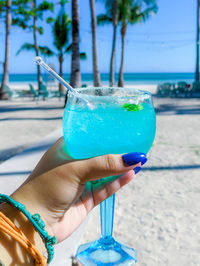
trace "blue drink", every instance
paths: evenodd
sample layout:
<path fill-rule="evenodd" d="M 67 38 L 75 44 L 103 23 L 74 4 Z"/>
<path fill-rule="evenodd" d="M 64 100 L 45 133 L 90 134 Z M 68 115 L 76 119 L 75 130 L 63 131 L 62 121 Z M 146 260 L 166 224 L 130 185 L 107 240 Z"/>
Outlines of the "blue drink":
<path fill-rule="evenodd" d="M 135 152 L 142 152 L 147 153 L 151 147 L 155 136 L 156 125 L 154 108 L 152 102 L 151 95 L 147 92 L 132 89 L 116 88 L 105 88 L 99 89 L 90 88 L 86 89 L 79 89 L 79 94 L 93 105 L 92 109 L 82 103 L 75 94 L 70 91 L 63 119 L 63 133 L 68 154 L 75 159 L 84 159 L 111 153 L 116 154 Z M 83 265 L 131 265 L 136 263 L 136 254 L 134 250 L 115 241 L 112 236 L 112 232 L 114 211 L 114 195 L 101 204 L 101 227 L 102 235 L 100 239 L 94 242 L 80 246 L 78 250 L 77 257 Z M 106 181 L 111 180 L 108 177 Z M 100 183 L 96 181 L 93 183 Z"/>
<path fill-rule="evenodd" d="M 76 106 L 71 109 L 67 106 L 65 110 L 63 121 L 63 127 L 64 137 L 68 153 L 75 159 L 83 159 L 91 157 L 98 156 L 110 153 L 117 154 L 137 151 L 147 153 L 151 147 L 155 134 L 155 113 L 153 107 L 145 103 L 141 105 L 143 109 L 136 111 L 128 111 L 120 105 L 116 106 L 107 106 L 104 108 L 101 106 L 96 106 L 96 110 L 90 110 L 87 106 L 83 106 L 81 110 Z"/>

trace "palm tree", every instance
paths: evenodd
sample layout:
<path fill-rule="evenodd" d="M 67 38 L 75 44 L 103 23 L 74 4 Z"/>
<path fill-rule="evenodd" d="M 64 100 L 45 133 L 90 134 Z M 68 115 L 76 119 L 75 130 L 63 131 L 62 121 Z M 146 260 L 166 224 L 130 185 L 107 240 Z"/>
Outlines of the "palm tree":
<path fill-rule="evenodd" d="M 57 51 L 52 51 L 49 47 L 45 46 L 38 46 L 38 50 L 40 54 L 48 57 L 53 56 L 53 55 L 58 57 L 59 61 L 59 74 L 62 78 L 63 76 L 63 69 L 64 55 L 67 53 L 71 52 L 72 48 L 72 44 L 70 43 L 69 45 L 69 35 L 71 28 L 71 20 L 67 14 L 65 12 L 63 3 L 61 3 L 61 10 L 60 12 L 56 18 L 53 25 L 52 26 L 52 30 L 54 39 L 53 43 Z M 20 49 L 17 53 L 18 54 L 23 50 L 35 50 L 35 46 L 32 44 L 25 43 Z M 59 90 L 61 94 L 64 90 L 63 84 L 59 83 Z M 86 55 L 83 51 L 81 54 L 80 52 L 80 59 L 86 59 Z"/>
<path fill-rule="evenodd" d="M 118 2 L 119 1 L 115 0 L 113 2 L 113 11 L 112 15 L 113 29 L 113 33 L 112 50 L 110 64 L 110 86 L 113 86 L 115 82 L 114 64 L 115 55 L 116 39 L 117 26 L 118 20 L 118 15 L 117 10 L 118 6 Z"/>
<path fill-rule="evenodd" d="M 121 57 L 121 61 L 119 77 L 118 84 L 119 88 L 124 86 L 123 74 L 124 62 L 124 57 L 125 37 L 126 33 L 128 24 L 133 24 L 145 21 L 147 19 L 153 14 L 157 12 L 157 6 L 154 0 L 141 0 L 136 2 L 131 0 L 118 0 L 118 19 L 121 25 L 121 38 L 122 42 Z M 145 4 L 145 8 L 143 7 Z"/>
<path fill-rule="evenodd" d="M 200 4 L 200 0 L 197 0 L 197 25 L 196 40 L 196 66 L 195 77 L 195 81 L 198 82 L 199 82 L 199 12 Z"/>
<path fill-rule="evenodd" d="M 38 33 L 43 35 L 44 29 L 42 26 L 38 26 L 37 23 L 38 19 L 43 19 L 43 16 L 44 12 L 49 11 L 53 12 L 54 6 L 54 4 L 48 1 L 44 0 L 40 1 L 39 5 L 37 1 L 38 0 L 21 0 L 19 6 L 18 4 L 18 9 L 16 12 L 16 16 L 13 20 L 13 24 L 18 26 L 22 28 L 24 30 L 29 29 L 33 34 L 33 44 L 27 43 L 23 44 L 22 46 L 17 53 L 18 54 L 23 50 L 32 50 L 34 49 L 36 57 L 37 55 L 38 57 L 40 50 L 40 48 L 38 44 L 38 39 L 37 37 Z M 41 88 L 42 78 L 39 65 L 37 65 L 38 90 L 42 89 Z M 46 20 L 47 23 L 51 23 L 53 19 L 54 18 L 48 17 Z M 46 47 L 41 47 L 46 51 L 47 47 Z"/>
<path fill-rule="evenodd" d="M 63 67 L 64 55 L 67 53 L 71 52 L 72 48 L 72 44 L 70 43 L 69 45 L 69 35 L 71 28 L 71 20 L 65 12 L 64 14 L 64 6 L 65 5 L 61 4 L 61 9 L 62 9 L 60 13 L 57 17 L 53 26 L 53 28 L 54 44 L 58 52 L 58 54 L 54 52 L 49 49 L 50 53 L 52 53 L 48 55 L 57 55 L 59 59 L 59 74 L 62 78 L 63 76 Z M 86 55 L 83 51 L 81 54 L 80 52 L 80 59 L 86 59 Z M 59 91 L 62 93 L 64 89 L 63 85 L 59 82 Z"/>
<path fill-rule="evenodd" d="M 95 6 L 95 0 L 90 0 L 91 19 L 92 33 L 92 46 L 93 64 L 93 78 L 94 86 L 97 87 L 101 86 L 100 76 L 98 66 L 97 48 L 96 37 L 96 27 L 97 21 L 96 23 Z"/>
<path fill-rule="evenodd" d="M 78 4 L 78 0 L 73 0 L 72 3 L 72 57 L 71 70 L 71 74 L 70 83 L 72 87 L 76 88 L 81 87 L 81 82 L 80 65 L 80 61 L 79 42 L 79 19 Z"/>
<path fill-rule="evenodd" d="M 64 54 L 70 49 L 71 45 L 67 47 L 66 46 L 69 41 L 69 34 L 71 27 L 71 21 L 68 16 L 68 15 L 64 13 L 59 15 L 58 15 L 53 26 L 54 45 L 58 51 L 59 65 L 59 74 L 62 78 L 63 76 L 63 68 Z M 64 89 L 62 84 L 60 82 L 59 84 L 59 91 L 62 93 Z M 63 4 L 62 6 L 61 4 L 61 8 L 64 8 Z"/>
<path fill-rule="evenodd" d="M 2 81 L 0 89 L 0 98 L 1 100 L 6 99 L 8 99 L 8 96 L 6 92 L 5 91 L 5 84 L 6 86 L 9 82 L 9 71 L 8 73 L 9 67 L 9 55 L 10 41 L 10 37 L 11 19 L 11 10 L 12 0 L 7 0 L 6 9 L 6 32 L 5 49 L 5 55 L 4 68 Z"/>
<path fill-rule="evenodd" d="M 33 17 L 33 30 L 34 40 L 34 44 L 35 52 L 36 56 L 39 56 L 39 52 L 37 38 L 37 28 L 36 23 L 37 19 L 36 12 L 34 12 Z M 39 92 L 41 90 L 42 78 L 40 70 L 40 66 L 37 64 L 37 70 L 38 88 Z M 33 10 L 36 10 L 36 0 L 33 0 L 32 5 L 33 3 Z"/>
<path fill-rule="evenodd" d="M 118 0 L 114 0 L 110 1 L 111 0 L 106 0 L 105 6 L 106 8 L 106 14 L 101 14 L 97 16 L 97 23 L 100 25 L 102 25 L 106 23 L 112 23 L 113 25 L 113 34 L 112 47 L 110 63 L 110 71 L 109 78 L 110 86 L 113 86 L 115 82 L 114 65 L 115 54 L 116 46 L 116 38 L 118 19 L 118 14 L 117 10 L 118 4 Z"/>

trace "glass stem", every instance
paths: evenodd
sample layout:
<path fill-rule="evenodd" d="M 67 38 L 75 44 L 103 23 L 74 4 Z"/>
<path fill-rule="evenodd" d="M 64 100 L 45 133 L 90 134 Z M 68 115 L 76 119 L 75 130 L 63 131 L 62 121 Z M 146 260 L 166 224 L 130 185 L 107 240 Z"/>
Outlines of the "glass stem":
<path fill-rule="evenodd" d="M 115 196 L 115 194 L 113 195 L 104 201 L 100 204 L 100 208 L 101 224 L 101 238 L 105 239 L 106 240 L 112 239 L 113 226 L 114 214 Z"/>

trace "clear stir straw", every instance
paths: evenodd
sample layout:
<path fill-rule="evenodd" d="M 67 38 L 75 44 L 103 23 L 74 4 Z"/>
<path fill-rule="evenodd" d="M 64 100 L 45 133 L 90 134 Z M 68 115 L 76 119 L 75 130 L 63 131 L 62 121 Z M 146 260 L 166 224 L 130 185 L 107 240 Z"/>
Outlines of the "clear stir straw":
<path fill-rule="evenodd" d="M 37 64 L 41 66 L 51 75 L 56 79 L 62 84 L 63 84 L 64 87 L 76 94 L 77 97 L 85 104 L 92 109 L 93 109 L 93 105 L 86 100 L 81 97 L 81 94 L 80 94 L 70 86 L 70 84 L 68 83 L 62 78 L 52 69 L 43 61 L 41 57 L 37 56 L 34 61 Z"/>

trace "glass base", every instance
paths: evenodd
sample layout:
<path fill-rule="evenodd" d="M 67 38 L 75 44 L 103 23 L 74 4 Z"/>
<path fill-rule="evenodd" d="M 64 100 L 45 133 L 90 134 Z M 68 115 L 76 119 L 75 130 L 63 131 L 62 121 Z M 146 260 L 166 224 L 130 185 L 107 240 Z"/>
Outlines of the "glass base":
<path fill-rule="evenodd" d="M 104 265 L 108 266 L 117 265 L 132 265 L 136 264 L 137 260 L 136 256 L 136 252 L 134 249 L 124 245 L 116 241 L 111 237 L 107 238 L 102 236 L 99 240 L 92 242 L 87 243 L 82 245 L 78 248 L 76 256 L 75 256 L 80 263 L 85 266 L 99 266 Z"/>

